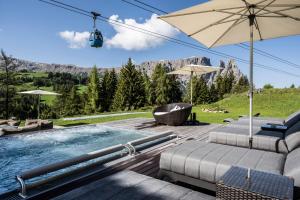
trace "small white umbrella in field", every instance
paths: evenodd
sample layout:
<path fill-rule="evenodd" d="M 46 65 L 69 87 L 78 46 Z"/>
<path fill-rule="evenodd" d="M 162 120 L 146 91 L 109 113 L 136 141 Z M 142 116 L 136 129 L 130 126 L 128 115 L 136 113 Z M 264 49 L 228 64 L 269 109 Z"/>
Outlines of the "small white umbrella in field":
<path fill-rule="evenodd" d="M 38 95 L 38 118 L 39 120 L 40 110 L 40 99 L 41 95 L 51 95 L 53 96 L 62 95 L 54 92 L 52 92 L 41 90 L 32 90 L 30 91 L 17 92 L 20 94 L 34 95 Z"/>
<path fill-rule="evenodd" d="M 168 73 L 170 76 L 170 74 L 183 75 L 190 75 L 190 86 L 191 94 L 190 96 L 191 100 L 191 104 L 193 104 L 192 99 L 192 91 L 193 87 L 192 80 L 193 75 L 201 75 L 209 73 L 214 72 L 220 69 L 221 68 L 216 67 L 201 65 L 194 65 L 190 64 L 192 65 L 187 65 L 181 68 L 174 71 Z"/>
<path fill-rule="evenodd" d="M 252 147 L 253 127 L 253 111 L 252 107 L 253 101 L 253 41 L 262 40 L 300 34 L 300 0 L 213 0 L 205 3 L 171 13 L 160 17 L 163 20 L 179 29 L 191 37 L 202 43 L 209 48 L 219 46 L 246 42 L 250 42 L 250 66 L 249 70 L 250 88 L 249 94 L 250 98 L 250 106 L 249 113 L 250 117 L 249 124 L 249 146 Z"/>

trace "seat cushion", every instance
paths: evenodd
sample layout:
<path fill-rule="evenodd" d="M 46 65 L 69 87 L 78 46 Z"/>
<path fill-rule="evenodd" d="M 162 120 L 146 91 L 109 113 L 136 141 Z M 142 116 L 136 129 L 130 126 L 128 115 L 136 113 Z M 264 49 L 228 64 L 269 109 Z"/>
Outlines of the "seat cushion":
<path fill-rule="evenodd" d="M 286 160 L 284 168 L 284 175 L 287 176 L 292 177 L 294 180 L 294 185 L 298 187 L 300 187 L 300 148 L 297 148 L 288 154 Z"/>
<path fill-rule="evenodd" d="M 243 126 L 233 124 L 229 124 L 227 125 L 213 130 L 216 132 L 220 132 L 229 133 L 240 134 L 248 136 L 249 134 L 249 125 Z M 258 127 L 254 126 L 253 129 L 253 135 L 269 136 L 283 138 L 284 134 L 281 132 L 277 131 L 261 130 L 261 127 Z"/>
<path fill-rule="evenodd" d="M 168 170 L 180 174 L 195 178 L 214 183 L 218 181 L 222 175 L 224 175 L 231 166 L 237 166 L 265 171 L 276 174 L 282 174 L 285 160 L 285 155 L 271 152 L 226 145 L 197 141 L 190 141 L 180 145 L 179 145 L 166 151 L 161 154 L 160 165 L 160 169 Z"/>
<path fill-rule="evenodd" d="M 294 133 L 299 132 L 300 132 L 300 121 L 298 122 L 287 130 L 285 133 L 285 135 L 286 137 Z"/>
<path fill-rule="evenodd" d="M 284 125 L 288 127 L 288 128 L 293 126 L 295 124 L 300 121 L 300 110 L 298 110 L 298 111 L 292 114 L 286 118 Z"/>
<path fill-rule="evenodd" d="M 244 147 L 249 148 L 249 136 L 244 134 L 240 134 L 224 132 L 217 132 L 213 131 L 209 133 L 209 142 L 221 144 L 231 145 L 233 146 Z M 260 150 L 264 150 L 274 152 L 287 153 L 288 151 L 286 147 L 282 141 L 281 138 L 277 137 L 266 136 L 260 135 L 254 135 L 253 137 L 252 148 Z"/>
<path fill-rule="evenodd" d="M 300 131 L 295 133 L 294 133 L 287 136 L 285 140 L 289 153 L 290 152 L 299 147 L 300 147 Z"/>
<path fill-rule="evenodd" d="M 267 123 L 279 124 L 284 125 L 284 120 L 279 118 L 262 117 L 253 117 L 253 125 L 256 126 L 260 126 Z M 236 123 L 241 124 L 248 124 L 249 126 L 249 117 L 242 117 L 237 120 L 239 121 L 236 121 Z"/>

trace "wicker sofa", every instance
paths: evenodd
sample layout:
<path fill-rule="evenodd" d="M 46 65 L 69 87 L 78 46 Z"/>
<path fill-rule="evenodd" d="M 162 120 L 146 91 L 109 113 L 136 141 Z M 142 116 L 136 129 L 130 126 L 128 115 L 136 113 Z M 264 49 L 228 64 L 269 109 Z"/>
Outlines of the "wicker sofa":
<path fill-rule="evenodd" d="M 187 103 L 171 103 L 173 104 L 169 104 L 165 105 L 155 108 L 153 112 L 153 116 L 158 124 L 165 124 L 171 126 L 175 126 L 182 125 L 188 118 L 190 114 L 192 109 L 192 105 Z"/>

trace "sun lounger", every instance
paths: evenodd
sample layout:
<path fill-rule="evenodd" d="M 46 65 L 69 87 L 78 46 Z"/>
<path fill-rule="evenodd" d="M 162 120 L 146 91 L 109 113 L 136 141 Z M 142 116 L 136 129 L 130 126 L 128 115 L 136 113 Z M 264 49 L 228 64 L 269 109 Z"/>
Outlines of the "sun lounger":
<path fill-rule="evenodd" d="M 253 125 L 256 126 L 261 126 L 265 124 L 276 124 L 283 125 L 289 128 L 290 127 L 294 125 L 296 123 L 300 121 L 300 110 L 298 110 L 290 115 L 285 119 L 276 118 L 262 117 L 254 117 L 253 120 Z M 239 124 L 244 124 L 242 125 L 248 124 L 249 126 L 249 117 L 241 117 L 234 123 Z"/>
<path fill-rule="evenodd" d="M 259 127 L 253 127 L 253 148 L 257 149 L 286 153 L 286 146 L 282 139 L 286 138 L 285 137 L 298 131 L 300 131 L 300 121 L 299 121 L 290 127 L 284 132 L 280 131 L 273 131 L 263 130 Z M 214 130 L 209 133 L 209 142 L 224 144 L 242 147 L 249 147 L 249 128 L 246 124 L 246 126 L 234 124 L 229 124 Z"/>
<path fill-rule="evenodd" d="M 0 120 L 0 125 L 16 126 L 17 126 L 21 123 L 19 122 L 21 121 L 13 119 L 9 119 L 7 120 Z"/>
<path fill-rule="evenodd" d="M 197 141 L 190 141 L 167 150 L 161 154 L 160 163 L 160 177 L 169 177 L 171 180 L 184 182 L 211 190 L 215 190 L 215 183 L 233 166 L 237 166 L 254 169 L 271 173 L 290 176 L 295 179 L 295 186 L 300 187 L 300 132 L 288 136 L 285 141 L 287 145 L 287 153 L 278 153 L 267 151 L 245 148 L 227 145 Z"/>
<path fill-rule="evenodd" d="M 104 200 L 108 199 L 115 200 L 130 200 L 128 199 L 143 200 L 145 199 L 150 200 L 162 200 L 166 199 L 173 200 L 212 200 L 216 197 L 211 196 L 179 186 L 163 181 L 150 177 L 131 171 L 122 171 L 84 186 L 66 193 L 58 197 L 54 198 L 54 200 L 62 200 L 66 199 L 71 200 L 79 199 L 83 200 L 87 199 L 90 200 Z"/>
<path fill-rule="evenodd" d="M 5 135 L 12 134 L 23 133 L 27 132 L 36 131 L 40 130 L 40 126 L 37 124 L 32 124 L 27 126 L 21 127 L 17 127 L 3 128 L 2 131 L 4 134 Z"/>

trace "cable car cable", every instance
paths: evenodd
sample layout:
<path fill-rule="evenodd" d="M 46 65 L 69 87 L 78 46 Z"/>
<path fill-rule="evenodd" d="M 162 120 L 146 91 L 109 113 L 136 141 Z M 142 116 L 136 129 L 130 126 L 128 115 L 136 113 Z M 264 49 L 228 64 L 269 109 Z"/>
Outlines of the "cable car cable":
<path fill-rule="evenodd" d="M 249 61 L 241 58 L 220 52 L 208 49 L 205 48 L 197 45 L 174 38 L 157 33 L 144 29 L 134 26 L 125 24 L 119 21 L 110 19 L 106 17 L 102 16 L 99 16 L 102 18 L 96 18 L 99 20 L 114 24 L 125 27 L 126 28 L 146 34 L 165 39 L 165 40 L 185 46 L 202 51 L 215 55 L 222 57 L 228 58 L 232 58 L 240 62 L 247 64 L 249 64 Z M 88 13 L 90 12 L 82 9 L 72 6 L 68 6 L 68 4 L 61 3 L 57 1 L 53 0 L 48 0 L 50 1 L 54 1 L 57 3 L 67 6 L 77 10 L 73 10 L 69 8 L 68 8 L 42 0 L 37 0 L 39 1 L 53 5 L 70 11 L 90 17 L 92 17 L 93 16 L 77 11 L 79 10 Z M 264 65 L 263 64 L 255 63 L 255 67 L 266 69 L 272 71 L 276 71 L 282 73 L 284 73 L 288 75 L 296 77 L 300 77 L 300 75 L 295 74 L 275 68 Z M 136 30 L 136 29 L 140 29 L 141 30 Z"/>

